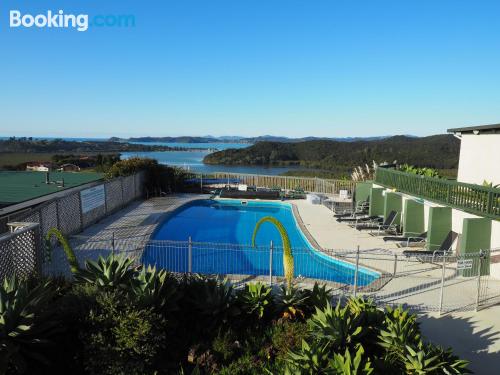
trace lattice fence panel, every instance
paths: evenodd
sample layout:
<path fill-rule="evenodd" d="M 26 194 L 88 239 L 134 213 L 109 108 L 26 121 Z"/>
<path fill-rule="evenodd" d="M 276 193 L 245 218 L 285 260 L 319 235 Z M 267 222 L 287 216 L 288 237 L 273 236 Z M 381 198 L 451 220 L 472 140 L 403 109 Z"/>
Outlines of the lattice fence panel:
<path fill-rule="evenodd" d="M 98 221 L 106 215 L 106 209 L 105 204 L 101 206 L 96 208 L 82 215 L 83 225 L 84 228 Z"/>
<path fill-rule="evenodd" d="M 20 233 L 6 234 L 0 238 L 0 281 L 5 277 L 9 277 L 15 275 L 22 278 L 30 275 L 36 272 L 37 268 L 37 256 L 36 252 L 38 240 L 38 230 L 32 229 L 34 230 L 22 231 Z"/>
<path fill-rule="evenodd" d="M 57 206 L 57 202 L 52 202 L 45 206 L 40 209 L 41 220 L 40 229 L 40 234 L 42 247 L 44 247 L 44 239 L 49 230 L 54 227 L 58 227 L 57 212 L 58 207 Z M 51 244 L 55 245 L 57 241 L 54 236 L 51 240 Z"/>
<path fill-rule="evenodd" d="M 114 211 L 121 207 L 123 203 L 122 190 L 122 181 L 118 179 L 112 181 L 105 184 L 106 204 L 108 214 L 109 213 Z"/>
<path fill-rule="evenodd" d="M 128 203 L 135 199 L 135 180 L 134 176 L 126 176 L 128 177 L 124 177 L 122 181 L 123 185 L 123 199 L 124 203 Z"/>
<path fill-rule="evenodd" d="M 76 233 L 80 231 L 82 226 L 82 218 L 79 195 L 79 192 L 64 197 L 59 200 L 57 204 L 58 208 L 59 220 L 59 228 L 63 234 L 68 235 Z"/>

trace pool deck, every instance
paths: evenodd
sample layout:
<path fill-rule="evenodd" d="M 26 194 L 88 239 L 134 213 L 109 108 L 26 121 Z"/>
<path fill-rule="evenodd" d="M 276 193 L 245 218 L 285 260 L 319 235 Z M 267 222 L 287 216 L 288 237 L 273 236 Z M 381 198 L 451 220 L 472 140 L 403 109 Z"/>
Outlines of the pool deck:
<path fill-rule="evenodd" d="M 395 242 L 384 242 L 381 236 L 372 236 L 369 231 L 358 231 L 350 227 L 345 223 L 340 223 L 336 221 L 332 211 L 322 205 L 313 205 L 303 200 L 288 201 L 297 207 L 298 214 L 300 219 L 307 230 L 318 244 L 324 249 L 347 250 L 355 250 L 359 246 L 360 250 L 383 249 L 397 249 Z"/>

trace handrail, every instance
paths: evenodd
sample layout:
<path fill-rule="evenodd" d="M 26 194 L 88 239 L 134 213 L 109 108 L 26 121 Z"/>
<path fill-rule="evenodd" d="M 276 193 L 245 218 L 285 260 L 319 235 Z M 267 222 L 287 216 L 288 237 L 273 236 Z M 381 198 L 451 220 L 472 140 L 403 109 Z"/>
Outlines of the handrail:
<path fill-rule="evenodd" d="M 500 189 L 484 186 L 436 178 L 417 175 L 391 169 L 383 168 L 378 167 L 376 171 L 375 179 L 375 183 L 389 188 L 394 188 L 404 193 L 409 194 L 465 211 L 474 214 L 498 220 L 500 219 Z"/>

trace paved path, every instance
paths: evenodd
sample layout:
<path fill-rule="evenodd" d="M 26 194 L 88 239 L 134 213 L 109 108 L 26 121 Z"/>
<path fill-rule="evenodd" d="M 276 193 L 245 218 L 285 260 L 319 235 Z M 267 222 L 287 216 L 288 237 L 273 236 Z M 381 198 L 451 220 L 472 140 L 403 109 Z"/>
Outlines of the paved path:
<path fill-rule="evenodd" d="M 435 314 L 429 314 L 420 316 L 421 327 L 425 338 L 437 344 L 447 347 L 452 347 L 454 352 L 462 358 L 467 359 L 472 362 L 470 367 L 476 374 L 485 375 L 495 375 L 500 373 L 500 306 L 496 306 L 476 312 L 456 313 L 450 314 L 440 317 Z"/>

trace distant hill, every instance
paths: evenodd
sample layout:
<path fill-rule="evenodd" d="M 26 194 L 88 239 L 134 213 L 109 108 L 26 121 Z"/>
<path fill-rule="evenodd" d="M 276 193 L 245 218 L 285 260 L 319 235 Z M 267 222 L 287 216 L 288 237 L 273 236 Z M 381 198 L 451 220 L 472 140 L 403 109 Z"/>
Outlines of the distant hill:
<path fill-rule="evenodd" d="M 178 137 L 134 137 L 124 140 L 131 142 L 153 142 L 174 143 L 214 143 L 225 142 L 217 138 L 202 137 L 184 136 Z"/>
<path fill-rule="evenodd" d="M 349 171 L 355 166 L 370 163 L 374 160 L 380 163 L 384 161 L 391 163 L 395 160 L 399 163 L 406 163 L 418 166 L 424 166 L 442 169 L 454 169 L 458 167 L 460 141 L 451 135 L 436 135 L 427 137 L 395 136 L 381 139 L 369 140 L 336 141 L 332 140 L 312 140 L 301 142 L 259 142 L 249 147 L 242 149 L 230 149 L 209 154 L 204 158 L 204 162 L 208 164 L 241 165 L 294 165 L 325 170 Z"/>
<path fill-rule="evenodd" d="M 222 136 L 218 137 L 212 136 L 201 136 L 203 137 L 191 136 L 165 137 L 155 137 L 151 136 L 126 138 L 110 137 L 109 142 L 140 142 L 147 143 L 151 142 L 176 143 L 245 143 L 252 144 L 264 141 L 275 142 L 292 143 L 316 140 L 332 140 L 346 142 L 350 142 L 364 140 L 375 140 L 389 138 L 389 136 L 367 137 L 342 137 L 338 138 L 318 137 L 312 137 L 292 138 L 279 136 L 263 135 L 264 136 L 252 137 L 230 136 Z"/>
<path fill-rule="evenodd" d="M 54 139 L 48 140 L 28 138 L 21 137 L 17 138 L 12 137 L 11 139 L 0 140 L 0 153 L 61 153 L 100 152 L 118 152 L 151 151 L 161 151 L 186 150 L 183 148 L 152 145 L 146 145 L 134 144 L 123 142 L 101 141 L 68 141 L 60 139 Z"/>
<path fill-rule="evenodd" d="M 313 136 L 298 138 L 292 138 L 267 135 L 251 138 L 244 138 L 249 143 L 255 143 L 264 141 L 273 142 L 278 142 L 293 143 L 309 141 L 320 140 L 329 140 L 343 142 L 350 142 L 366 140 L 365 141 L 384 139 L 390 136 L 366 137 L 341 137 L 337 138 L 319 137 L 311 137 Z"/>

